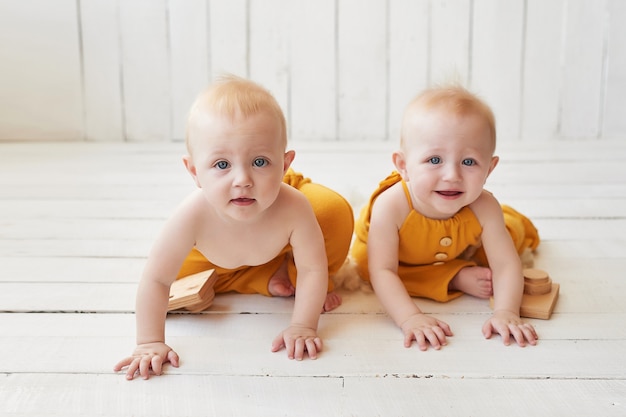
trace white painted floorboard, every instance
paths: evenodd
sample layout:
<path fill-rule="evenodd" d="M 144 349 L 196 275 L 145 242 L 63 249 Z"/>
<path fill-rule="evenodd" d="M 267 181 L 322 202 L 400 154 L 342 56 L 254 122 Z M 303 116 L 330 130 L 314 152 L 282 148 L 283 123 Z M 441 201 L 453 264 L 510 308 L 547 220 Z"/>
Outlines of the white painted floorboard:
<path fill-rule="evenodd" d="M 137 282 L 153 238 L 170 212 L 193 185 L 180 162 L 183 144 L 0 143 L 0 398 L 0 416 L 470 416 L 626 416 L 626 239 L 626 143 L 596 142 L 509 144 L 498 150 L 502 160 L 487 185 L 501 201 L 532 217 L 543 239 L 535 258 L 536 266 L 547 270 L 562 290 L 551 320 L 532 320 L 542 338 L 536 347 L 503 346 L 498 336 L 486 341 L 479 330 L 491 311 L 487 302 L 466 296 L 446 304 L 416 299 L 422 309 L 449 322 L 455 334 L 441 351 L 404 349 L 401 335 L 370 291 L 343 292 L 344 305 L 320 319 L 320 333 L 326 345 L 318 360 L 290 361 L 283 352 L 270 353 L 271 340 L 288 322 L 294 300 L 230 294 L 219 295 L 210 311 L 202 314 L 170 314 L 167 323 L 167 340 L 181 356 L 181 368 L 167 367 L 164 376 L 129 382 L 111 370 L 115 362 L 132 351 L 134 344 L 134 299 Z M 391 145 L 298 144 L 294 168 L 347 196 L 357 213 L 378 181 L 389 172 Z"/>

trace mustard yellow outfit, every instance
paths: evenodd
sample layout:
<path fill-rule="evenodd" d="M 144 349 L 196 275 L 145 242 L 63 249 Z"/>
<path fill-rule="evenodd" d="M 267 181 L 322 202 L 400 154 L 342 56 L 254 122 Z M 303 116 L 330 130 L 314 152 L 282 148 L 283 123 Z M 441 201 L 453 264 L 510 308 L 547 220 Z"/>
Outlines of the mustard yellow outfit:
<path fill-rule="evenodd" d="M 463 293 L 448 290 L 449 283 L 462 268 L 477 265 L 488 266 L 486 257 L 481 247 L 482 227 L 472 210 L 466 206 L 451 218 L 442 220 L 427 218 L 413 209 L 408 187 L 398 172 L 394 172 L 379 184 L 379 188 L 372 194 L 368 205 L 363 208 L 355 227 L 356 236 L 350 254 L 357 264 L 359 275 L 368 282 L 370 278 L 368 267 L 367 244 L 372 207 L 377 197 L 396 183 L 401 182 L 411 211 L 399 231 L 398 265 L 398 274 L 410 295 L 428 298 L 441 302 L 450 301 Z M 502 206 L 507 228 L 520 255 L 526 248 L 535 249 L 539 243 L 538 232 L 529 219 L 507 206 Z"/>
<path fill-rule="evenodd" d="M 290 169 L 284 177 L 283 182 L 297 189 L 305 195 L 311 204 L 323 234 L 328 262 L 329 275 L 335 274 L 343 264 L 347 256 L 352 238 L 354 225 L 354 216 L 350 204 L 338 193 L 324 186 L 315 183 Z M 208 260 L 194 247 L 183 263 L 177 279 L 191 274 L 214 268 L 219 276 L 214 288 L 216 293 L 222 293 L 232 291 L 249 294 L 254 293 L 270 296 L 268 289 L 269 280 L 287 258 L 289 278 L 294 286 L 296 285 L 297 272 L 291 253 L 291 248 L 288 244 L 274 259 L 265 264 L 257 266 L 242 266 L 235 269 L 227 269 L 216 266 Z M 329 277 L 329 291 L 333 289 L 333 284 Z"/>

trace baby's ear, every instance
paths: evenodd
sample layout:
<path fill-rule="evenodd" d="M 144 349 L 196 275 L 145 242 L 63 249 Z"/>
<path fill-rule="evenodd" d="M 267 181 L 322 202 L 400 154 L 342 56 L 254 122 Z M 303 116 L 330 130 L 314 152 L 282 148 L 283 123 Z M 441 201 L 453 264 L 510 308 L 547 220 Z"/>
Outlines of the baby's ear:
<path fill-rule="evenodd" d="M 284 162 L 283 173 L 286 173 L 289 168 L 295 157 L 295 152 L 294 150 L 290 150 L 286 152 L 285 153 L 284 158 Z"/>
<path fill-rule="evenodd" d="M 192 177 L 195 183 L 198 188 L 202 188 L 199 182 L 198 181 L 196 168 L 190 155 L 186 155 L 182 157 L 185 167 Z"/>
<path fill-rule="evenodd" d="M 409 181 L 408 180 L 406 169 L 406 161 L 404 153 L 401 151 L 397 151 L 392 154 L 392 160 L 397 170 L 405 181 Z"/>
<path fill-rule="evenodd" d="M 488 176 L 494 170 L 497 165 L 499 161 L 499 157 L 497 156 L 493 156 L 491 160 L 490 165 L 488 172 Z"/>

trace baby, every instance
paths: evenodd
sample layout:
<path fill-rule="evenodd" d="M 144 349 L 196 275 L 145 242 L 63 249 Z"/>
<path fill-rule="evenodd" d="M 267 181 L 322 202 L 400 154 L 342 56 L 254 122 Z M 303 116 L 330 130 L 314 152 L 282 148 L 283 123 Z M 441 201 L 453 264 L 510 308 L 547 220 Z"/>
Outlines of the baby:
<path fill-rule="evenodd" d="M 125 368 L 127 380 L 138 374 L 147 379 L 151 372 L 161 375 L 163 363 L 169 362 L 177 368 L 180 357 L 165 342 L 165 324 L 170 286 L 174 280 L 204 270 L 215 269 L 218 276 L 214 289 L 217 293 L 232 291 L 287 297 L 295 294 L 295 303 L 290 325 L 273 340 L 271 351 L 277 351 L 285 347 L 289 358 L 300 360 L 306 355 L 314 360 L 322 349 L 322 341 L 316 332 L 321 311 L 329 311 L 341 304 L 341 298 L 333 292 L 329 276 L 337 272 L 346 259 L 353 231 L 354 217 L 349 203 L 338 194 L 293 172 L 290 168 L 296 152 L 287 149 L 285 117 L 277 102 L 268 91 L 253 82 L 233 76 L 225 76 L 200 95 L 191 108 L 187 125 L 187 155 L 182 160 L 198 188 L 185 199 L 166 223 L 149 256 L 138 289 L 136 304 L 137 346 L 133 354 L 115 365 L 116 372 Z"/>
<path fill-rule="evenodd" d="M 421 350 L 427 350 L 429 343 L 435 350 L 446 344 L 446 338 L 453 334 L 448 324 L 431 316 L 423 314 L 411 297 L 424 297 L 444 302 L 466 293 L 481 298 L 494 297 L 494 312 L 481 329 L 487 339 L 495 332 L 502 336 L 504 344 L 509 345 L 512 337 L 520 346 L 536 345 L 537 335 L 532 325 L 521 320 L 519 314 L 523 291 L 523 277 L 520 253 L 537 248 L 539 239 L 536 229 L 528 219 L 509 207 L 501 206 L 493 195 L 482 188 L 499 160 L 495 155 L 496 137 L 494 115 L 488 106 L 464 88 L 453 86 L 427 90 L 414 99 L 406 108 L 402 123 L 400 149 L 391 156 L 397 170 L 381 182 L 356 222 L 356 238 L 351 251 L 361 276 L 372 284 L 374 290 L 387 312 L 404 333 L 404 344 L 408 348 L 415 339 Z"/>

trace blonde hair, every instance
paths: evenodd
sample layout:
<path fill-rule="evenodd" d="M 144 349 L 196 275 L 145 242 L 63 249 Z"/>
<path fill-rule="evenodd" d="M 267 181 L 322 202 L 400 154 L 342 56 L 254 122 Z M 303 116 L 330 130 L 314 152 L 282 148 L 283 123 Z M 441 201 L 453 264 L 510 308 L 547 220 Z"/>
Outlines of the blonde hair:
<path fill-rule="evenodd" d="M 190 136 L 189 132 L 199 114 L 211 112 L 233 119 L 238 116 L 248 117 L 264 111 L 275 117 L 281 129 L 281 138 L 286 147 L 287 142 L 286 125 L 284 114 L 277 101 L 269 91 L 255 82 L 231 74 L 227 74 L 219 77 L 205 90 L 199 95 L 191 107 L 187 121 L 186 144 L 188 151 L 191 152 Z"/>
<path fill-rule="evenodd" d="M 433 87 L 423 91 L 408 104 L 405 111 L 404 118 L 406 120 L 408 114 L 414 111 L 425 110 L 433 110 L 437 109 L 444 110 L 455 116 L 477 115 L 483 118 L 490 130 L 494 148 L 496 141 L 496 129 L 494 113 L 488 105 L 476 95 L 460 85 L 455 84 L 451 85 Z M 403 119 L 401 134 L 401 146 L 404 146 L 405 126 L 405 121 Z"/>

